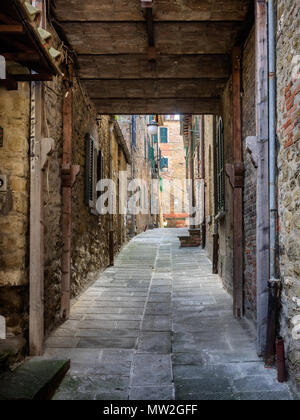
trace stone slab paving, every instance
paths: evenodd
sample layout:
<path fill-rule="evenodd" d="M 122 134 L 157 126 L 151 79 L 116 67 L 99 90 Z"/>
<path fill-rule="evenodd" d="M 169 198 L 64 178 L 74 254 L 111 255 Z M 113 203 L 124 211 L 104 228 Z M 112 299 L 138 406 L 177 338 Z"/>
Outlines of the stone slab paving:
<path fill-rule="evenodd" d="M 139 235 L 123 249 L 116 261 L 115 267 L 107 269 L 99 278 L 73 305 L 70 320 L 54 332 L 47 342 L 46 358 L 71 358 L 71 369 L 54 398 L 58 400 L 245 400 L 288 400 L 292 398 L 287 385 L 276 383 L 276 370 L 266 370 L 256 354 L 255 333 L 254 327 L 246 320 L 238 321 L 232 316 L 232 299 L 223 289 L 220 278 L 211 274 L 211 265 L 201 248 L 180 249 L 177 236 L 187 234 L 183 229 L 159 229 Z"/>

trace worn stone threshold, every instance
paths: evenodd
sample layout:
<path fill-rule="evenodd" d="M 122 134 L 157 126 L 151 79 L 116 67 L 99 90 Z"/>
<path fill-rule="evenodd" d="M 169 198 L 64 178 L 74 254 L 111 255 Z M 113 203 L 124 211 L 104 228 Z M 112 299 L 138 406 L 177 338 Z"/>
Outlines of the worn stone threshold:
<path fill-rule="evenodd" d="M 8 400 L 12 401 L 21 400 L 51 400 L 66 374 L 70 368 L 70 360 L 45 360 L 42 358 L 33 358 L 28 360 L 14 371 L 5 373 L 0 376 L 0 401 Z"/>

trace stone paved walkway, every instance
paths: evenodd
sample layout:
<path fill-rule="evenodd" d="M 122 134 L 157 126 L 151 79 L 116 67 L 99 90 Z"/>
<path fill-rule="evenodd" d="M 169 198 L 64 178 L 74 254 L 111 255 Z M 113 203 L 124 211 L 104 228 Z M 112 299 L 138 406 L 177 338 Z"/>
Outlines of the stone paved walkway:
<path fill-rule="evenodd" d="M 71 358 L 72 367 L 54 399 L 91 400 L 167 400 L 171 399 L 182 400 L 278 399 L 286 400 L 291 398 L 287 385 L 277 384 L 275 370 L 265 370 L 262 362 L 257 358 L 255 348 L 255 330 L 246 320 L 238 321 L 232 317 L 232 300 L 224 290 L 218 276 L 211 275 L 211 264 L 201 249 L 180 249 L 177 237 L 185 230 L 151 230 L 139 236 L 123 249 L 114 267 L 105 271 L 94 285 L 85 292 L 73 307 L 71 318 L 47 340 L 46 358 Z"/>

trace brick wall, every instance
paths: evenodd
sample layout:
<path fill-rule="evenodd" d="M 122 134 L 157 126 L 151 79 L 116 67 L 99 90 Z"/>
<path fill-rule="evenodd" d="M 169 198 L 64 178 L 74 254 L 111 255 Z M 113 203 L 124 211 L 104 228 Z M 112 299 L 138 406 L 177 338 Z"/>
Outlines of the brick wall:
<path fill-rule="evenodd" d="M 257 178 L 256 169 L 252 163 L 250 155 L 246 149 L 246 137 L 256 135 L 256 129 L 255 72 L 255 32 L 253 28 L 244 46 L 242 61 L 242 86 L 243 90 L 242 107 L 242 125 L 243 147 L 243 153 L 245 169 L 244 190 L 244 208 L 243 212 L 244 224 L 244 244 L 245 248 L 244 259 L 244 288 L 245 310 L 246 315 L 252 318 L 256 318 L 256 223 L 256 198 Z"/>
<path fill-rule="evenodd" d="M 300 37 L 299 27 L 300 21 L 299 2 L 290 0 L 277 0 L 278 21 L 277 36 L 277 102 L 279 151 L 278 158 L 278 183 L 279 221 L 280 231 L 279 235 L 280 255 L 280 273 L 283 284 L 282 303 L 283 307 L 281 323 L 281 332 L 285 339 L 291 376 L 296 385 L 300 388 L 300 337 L 299 333 L 300 327 L 300 240 L 300 163 L 299 159 L 300 153 L 300 57 L 299 53 Z"/>

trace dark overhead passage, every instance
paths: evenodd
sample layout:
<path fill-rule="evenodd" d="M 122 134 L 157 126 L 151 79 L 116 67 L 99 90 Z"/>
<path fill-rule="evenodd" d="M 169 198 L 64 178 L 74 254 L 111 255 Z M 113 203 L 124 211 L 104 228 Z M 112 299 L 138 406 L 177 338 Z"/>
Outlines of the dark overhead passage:
<path fill-rule="evenodd" d="M 96 105 L 99 112 L 111 114 L 122 113 L 140 114 L 149 113 L 218 113 L 221 93 L 229 76 L 232 50 L 248 27 L 252 4 L 251 0 L 204 1 L 192 0 L 155 0 L 151 1 L 131 0 L 66 0 L 56 0 L 55 19 L 64 31 L 69 42 L 78 57 L 79 75 Z"/>

